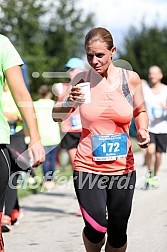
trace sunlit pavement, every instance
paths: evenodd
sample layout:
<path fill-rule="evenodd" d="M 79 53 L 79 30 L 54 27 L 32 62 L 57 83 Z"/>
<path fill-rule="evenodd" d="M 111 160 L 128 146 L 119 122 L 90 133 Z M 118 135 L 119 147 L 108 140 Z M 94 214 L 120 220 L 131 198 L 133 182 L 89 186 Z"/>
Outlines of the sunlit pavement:
<path fill-rule="evenodd" d="M 19 201 L 24 212 L 24 218 L 21 220 L 19 225 L 13 227 L 10 233 L 4 234 L 6 248 L 5 252 L 41 252 L 45 251 L 52 252 L 85 252 L 81 235 L 83 225 L 83 221 L 81 217 L 77 217 L 76 213 L 78 209 L 78 204 L 74 192 L 72 183 L 64 184 L 62 184 L 50 192 L 42 192 L 39 194 L 33 195 Z M 142 152 L 135 154 L 135 160 L 137 172 L 137 181 L 131 217 L 129 222 L 128 235 L 128 247 L 127 252 L 165 252 L 167 247 L 167 163 L 167 155 L 163 155 L 163 161 L 159 175 L 160 177 L 160 187 L 157 189 L 142 190 L 141 187 L 146 170 L 142 165 L 144 161 Z"/>

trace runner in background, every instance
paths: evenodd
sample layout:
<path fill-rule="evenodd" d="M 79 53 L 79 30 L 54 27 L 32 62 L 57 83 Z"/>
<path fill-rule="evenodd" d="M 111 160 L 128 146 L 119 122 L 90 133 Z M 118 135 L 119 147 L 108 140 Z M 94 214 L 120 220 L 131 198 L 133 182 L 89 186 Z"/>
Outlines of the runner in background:
<path fill-rule="evenodd" d="M 29 164 L 31 163 L 33 167 L 39 166 L 45 159 L 45 154 L 44 149 L 41 143 L 40 136 L 38 131 L 36 118 L 34 116 L 34 109 L 32 100 L 30 95 L 26 87 L 21 70 L 21 65 L 23 65 L 23 61 L 15 48 L 7 37 L 1 34 L 0 35 L 0 97 L 0 101 L 2 96 L 3 88 L 5 80 L 7 81 L 10 90 L 17 106 L 26 124 L 29 131 L 30 137 L 30 141 L 28 147 L 28 160 Z M 0 168 L 1 166 L 0 173 L 0 220 L 1 222 L 3 208 L 4 204 L 6 190 L 8 182 L 10 170 L 10 160 L 8 152 L 6 145 L 10 143 L 10 130 L 9 125 L 4 115 L 3 116 L 1 101 L 0 102 Z M 4 252 L 4 245 L 2 236 L 1 231 L 1 224 L 0 227 L 0 252 Z"/>
<path fill-rule="evenodd" d="M 39 87 L 38 92 L 38 100 L 34 101 L 34 105 L 37 119 L 38 127 L 41 139 L 43 145 L 45 150 L 46 156 L 45 160 L 42 165 L 43 177 L 44 181 L 43 186 L 45 190 L 49 191 L 55 188 L 55 180 L 54 182 L 56 167 L 56 157 L 57 153 L 58 145 L 60 142 L 60 128 L 58 123 L 53 121 L 52 116 L 52 111 L 54 104 L 54 100 L 52 100 L 52 93 L 48 85 L 44 84 Z"/>
<path fill-rule="evenodd" d="M 149 126 L 148 128 L 150 136 L 150 143 L 148 148 L 146 152 L 146 163 L 148 171 L 146 175 L 146 182 L 143 189 L 147 189 L 150 186 L 154 188 L 159 188 L 159 181 L 158 172 L 161 165 L 162 159 L 162 153 L 166 153 L 167 149 L 167 86 L 161 82 L 163 75 L 161 68 L 157 66 L 151 66 L 148 71 L 149 85 L 144 85 L 143 87 L 145 104 L 146 108 L 149 118 Z"/>
<path fill-rule="evenodd" d="M 8 145 L 7 146 L 10 158 L 11 166 L 10 172 L 10 176 L 12 179 L 12 186 L 11 187 L 11 183 L 8 183 L 5 200 L 4 208 L 4 212 L 2 218 L 2 232 L 8 232 L 11 230 L 11 226 L 15 224 L 23 215 L 23 213 L 19 205 L 19 201 L 17 193 L 17 181 L 18 177 L 21 172 L 17 172 L 22 170 L 19 167 L 16 162 L 17 155 L 15 155 L 15 152 L 22 153 L 27 150 L 28 146 L 26 144 L 24 139 L 25 139 L 23 128 L 22 126 L 23 122 L 22 118 L 16 105 L 14 101 L 8 86 L 6 82 L 5 81 L 4 88 L 4 89 L 2 97 L 2 102 L 3 112 L 5 117 L 9 124 L 10 128 L 10 144 Z"/>

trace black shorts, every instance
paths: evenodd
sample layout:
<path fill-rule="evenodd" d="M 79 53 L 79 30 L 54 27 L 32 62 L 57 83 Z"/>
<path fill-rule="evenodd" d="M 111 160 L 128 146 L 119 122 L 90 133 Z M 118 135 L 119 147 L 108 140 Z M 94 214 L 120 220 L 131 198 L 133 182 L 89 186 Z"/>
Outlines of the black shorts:
<path fill-rule="evenodd" d="M 69 132 L 65 134 L 61 141 L 61 144 L 60 145 L 62 149 L 70 149 L 77 148 L 77 146 L 78 146 L 81 134 L 80 132 Z"/>
<path fill-rule="evenodd" d="M 116 248 L 122 247 L 126 243 L 127 239 L 127 226 L 129 217 L 131 212 L 132 200 L 135 187 L 136 177 L 136 173 L 135 171 L 131 173 L 122 175 L 99 175 L 90 173 L 74 171 L 73 177 L 74 181 L 74 185 L 76 193 L 82 213 L 84 219 L 85 225 L 84 232 L 88 240 L 94 243 L 98 243 L 103 240 L 106 231 L 108 235 L 108 241 L 110 245 Z M 108 219 L 107 221 L 106 214 L 106 208 L 108 213 Z"/>
<path fill-rule="evenodd" d="M 167 134 L 157 134 L 149 132 L 150 136 L 150 143 L 154 143 L 156 146 L 156 152 L 164 153 L 167 152 Z"/>

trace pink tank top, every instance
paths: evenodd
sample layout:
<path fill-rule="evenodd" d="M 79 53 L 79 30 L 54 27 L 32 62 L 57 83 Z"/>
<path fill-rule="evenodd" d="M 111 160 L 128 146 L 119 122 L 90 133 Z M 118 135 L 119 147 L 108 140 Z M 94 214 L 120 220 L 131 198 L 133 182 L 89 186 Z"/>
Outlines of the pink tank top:
<path fill-rule="evenodd" d="M 114 86 L 108 83 L 104 77 L 96 86 L 91 80 L 91 103 L 81 105 L 79 109 L 83 128 L 75 159 L 75 170 L 80 171 L 94 173 L 99 173 L 113 175 L 120 175 L 128 173 L 134 170 L 134 161 L 129 134 L 130 125 L 133 115 L 132 99 L 123 69 L 122 69 L 122 80 Z"/>

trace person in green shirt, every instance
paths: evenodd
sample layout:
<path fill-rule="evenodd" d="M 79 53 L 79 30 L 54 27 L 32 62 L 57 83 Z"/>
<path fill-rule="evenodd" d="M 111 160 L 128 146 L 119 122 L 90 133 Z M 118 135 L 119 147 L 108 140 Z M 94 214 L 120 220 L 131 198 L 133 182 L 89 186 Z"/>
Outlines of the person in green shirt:
<path fill-rule="evenodd" d="M 25 142 L 25 136 L 23 126 L 23 122 L 21 116 L 17 107 L 14 101 L 8 86 L 5 81 L 4 89 L 2 97 L 2 101 L 3 113 L 9 124 L 10 128 L 10 144 L 6 145 L 9 153 L 10 161 L 10 179 L 7 186 L 4 206 L 2 220 L 2 233 L 11 231 L 11 226 L 18 223 L 18 220 L 24 215 L 19 205 L 19 199 L 17 193 L 17 189 L 18 179 L 19 175 L 29 171 L 33 171 L 29 166 L 26 170 L 21 167 L 17 165 L 18 157 L 24 159 L 24 154 L 27 150 L 27 145 Z M 27 159 L 25 159 L 25 167 L 27 167 Z"/>
<path fill-rule="evenodd" d="M 38 130 L 37 123 L 36 119 L 34 115 L 35 111 L 33 105 L 31 97 L 27 89 L 25 84 L 20 66 L 23 65 L 23 61 L 15 48 L 8 38 L 5 36 L 0 34 L 0 97 L 0 252 L 4 252 L 4 246 L 1 229 L 2 227 L 1 222 L 3 209 L 6 190 L 9 178 L 10 166 L 10 160 L 6 145 L 10 143 L 10 130 L 8 122 L 3 114 L 2 105 L 2 96 L 3 88 L 5 80 L 7 81 L 9 87 L 16 104 L 28 128 L 30 136 L 30 141 L 28 150 L 29 162 L 35 167 L 39 166 L 45 159 L 45 152 L 41 142 L 40 136 Z"/>
<path fill-rule="evenodd" d="M 52 116 L 52 111 L 54 104 L 54 100 L 50 99 L 52 98 L 52 93 L 48 85 L 42 84 L 38 90 L 38 95 L 39 99 L 36 101 L 34 103 L 35 110 L 37 118 L 38 127 L 41 138 L 42 143 L 44 147 L 46 155 L 46 158 L 43 164 L 42 163 L 42 168 L 44 177 L 44 181 L 43 185 L 44 189 L 49 190 L 49 191 L 53 189 L 54 189 L 55 185 L 54 180 L 54 176 L 56 165 L 57 146 L 60 142 L 60 128 L 58 123 L 53 121 Z"/>

